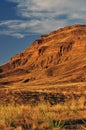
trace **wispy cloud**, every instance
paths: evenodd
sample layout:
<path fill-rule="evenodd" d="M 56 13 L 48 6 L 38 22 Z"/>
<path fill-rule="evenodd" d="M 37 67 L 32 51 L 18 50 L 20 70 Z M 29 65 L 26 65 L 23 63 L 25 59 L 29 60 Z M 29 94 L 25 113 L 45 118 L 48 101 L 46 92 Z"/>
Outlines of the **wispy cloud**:
<path fill-rule="evenodd" d="M 0 32 L 0 34 L 10 35 L 18 38 L 22 38 L 25 36 L 30 34 L 31 33 L 35 33 L 33 34 L 40 33 L 48 33 L 48 32 L 63 26 L 71 24 L 80 23 L 85 24 L 86 20 L 86 1 L 84 0 L 70 0 L 72 1 L 66 0 L 62 0 L 64 1 L 59 0 L 53 1 L 55 0 L 7 0 L 7 1 L 16 3 L 16 5 L 17 15 L 21 17 L 23 19 L 21 20 L 13 20 L 1 21 L 0 23 L 0 27 L 3 27 L 3 31 Z M 25 18 L 27 20 L 22 20 Z"/>

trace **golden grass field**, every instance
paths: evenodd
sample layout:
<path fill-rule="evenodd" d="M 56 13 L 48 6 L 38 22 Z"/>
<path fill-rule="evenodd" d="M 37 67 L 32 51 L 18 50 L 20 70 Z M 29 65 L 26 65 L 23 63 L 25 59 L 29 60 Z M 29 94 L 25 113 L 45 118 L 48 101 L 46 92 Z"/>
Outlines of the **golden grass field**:
<path fill-rule="evenodd" d="M 86 128 L 86 82 L 70 83 L 66 83 L 58 84 L 60 83 L 53 85 L 54 84 L 49 84 L 49 81 L 46 81 L 47 83 L 43 85 L 36 81 L 28 84 L 29 83 L 23 84 L 21 86 L 21 83 L 14 85 L 0 88 L 0 130 L 85 130 Z"/>

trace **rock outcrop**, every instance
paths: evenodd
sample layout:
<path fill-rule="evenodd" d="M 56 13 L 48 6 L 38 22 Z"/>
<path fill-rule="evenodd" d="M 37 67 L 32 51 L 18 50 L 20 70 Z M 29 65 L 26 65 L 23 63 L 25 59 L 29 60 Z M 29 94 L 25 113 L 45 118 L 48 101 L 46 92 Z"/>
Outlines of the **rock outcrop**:
<path fill-rule="evenodd" d="M 23 52 L 12 57 L 10 61 L 6 64 L 0 67 L 0 83 L 4 82 L 8 80 L 10 83 L 23 81 L 28 82 L 35 80 L 46 79 L 50 78 L 55 79 L 56 82 L 75 82 L 86 81 L 86 25 L 75 25 L 71 26 L 68 26 L 52 32 L 50 34 L 46 35 L 42 35 L 40 38 L 33 42 L 33 44 L 28 48 L 23 51 Z M 28 80 L 27 78 L 28 76 Z"/>

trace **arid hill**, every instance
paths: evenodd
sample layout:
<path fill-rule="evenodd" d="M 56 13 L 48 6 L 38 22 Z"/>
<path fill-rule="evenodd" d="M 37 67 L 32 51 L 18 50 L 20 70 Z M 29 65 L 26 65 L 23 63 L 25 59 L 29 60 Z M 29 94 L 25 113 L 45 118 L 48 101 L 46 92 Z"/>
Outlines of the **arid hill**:
<path fill-rule="evenodd" d="M 71 26 L 68 26 L 52 32 L 50 34 L 46 35 L 42 35 L 40 38 L 33 42 L 33 44 L 22 52 L 22 53 L 16 55 L 12 57 L 8 63 L 2 66 L 0 66 L 0 84 L 5 85 L 18 82 L 25 83 L 35 82 L 36 80 L 39 81 L 41 82 L 39 83 L 43 83 L 49 80 L 49 82 L 74 82 L 82 82 L 86 81 L 86 25 L 75 25 Z"/>
<path fill-rule="evenodd" d="M 38 40 L 34 41 L 32 45 L 23 51 L 23 52 L 12 57 L 9 62 L 4 65 L 0 66 L 0 130 L 20 130 L 18 129 L 25 130 L 53 130 L 86 130 L 86 25 L 74 25 L 72 26 L 65 27 L 58 30 L 54 31 L 47 35 L 42 35 Z"/>

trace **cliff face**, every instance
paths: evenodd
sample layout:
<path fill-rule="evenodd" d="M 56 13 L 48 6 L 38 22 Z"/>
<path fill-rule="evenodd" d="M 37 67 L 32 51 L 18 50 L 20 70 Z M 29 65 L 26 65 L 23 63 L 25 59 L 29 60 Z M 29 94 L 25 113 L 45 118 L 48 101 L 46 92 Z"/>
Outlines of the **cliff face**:
<path fill-rule="evenodd" d="M 86 81 L 86 25 L 75 25 L 71 26 L 68 26 L 52 32 L 50 34 L 41 36 L 38 40 L 34 41 L 34 43 L 28 48 L 21 53 L 16 55 L 13 57 L 11 59 L 8 63 L 0 67 L 0 72 L 1 82 L 6 79 L 10 82 L 20 81 L 21 80 L 22 81 L 26 78 L 24 77 L 28 77 L 28 81 L 33 81 L 31 80 L 50 78 L 50 77 L 55 78 L 58 83 L 58 81 L 65 82 L 71 81 L 70 82 Z"/>

